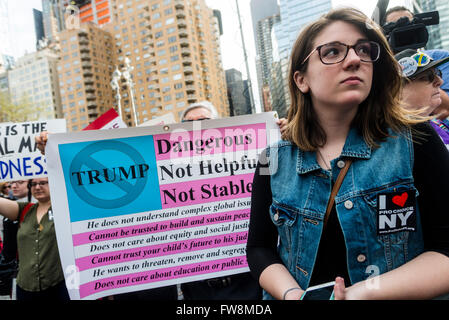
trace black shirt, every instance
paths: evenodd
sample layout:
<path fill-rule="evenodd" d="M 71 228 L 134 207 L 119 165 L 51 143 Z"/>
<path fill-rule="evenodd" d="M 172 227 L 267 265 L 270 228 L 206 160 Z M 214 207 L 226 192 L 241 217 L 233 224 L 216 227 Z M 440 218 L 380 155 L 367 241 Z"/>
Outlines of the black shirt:
<path fill-rule="evenodd" d="M 414 157 L 413 177 L 415 186 L 419 192 L 418 202 L 421 218 L 423 232 L 425 251 L 436 251 L 449 257 L 449 213 L 447 201 L 449 194 L 449 152 L 435 131 L 427 124 L 420 124 L 415 127 L 420 133 L 421 138 L 413 139 Z M 251 273 L 258 279 L 263 270 L 271 264 L 282 263 L 282 261 L 277 253 L 277 242 L 278 236 L 276 227 L 272 222 L 269 215 L 269 208 L 272 202 L 272 196 L 270 184 L 270 175 L 259 175 L 261 165 L 259 163 L 256 169 L 253 184 L 251 214 L 247 247 L 247 256 Z M 346 249 L 343 234 L 334 208 L 330 214 L 327 226 L 321 238 L 317 257 L 311 279 L 310 286 L 335 280 L 336 275 L 344 278 L 347 285 L 350 285 L 346 259 Z"/>

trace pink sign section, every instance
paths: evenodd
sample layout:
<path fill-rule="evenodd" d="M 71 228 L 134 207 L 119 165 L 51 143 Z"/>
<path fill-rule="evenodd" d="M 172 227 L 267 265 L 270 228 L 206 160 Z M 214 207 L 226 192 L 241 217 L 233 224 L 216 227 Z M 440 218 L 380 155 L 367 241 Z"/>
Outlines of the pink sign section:
<path fill-rule="evenodd" d="M 249 150 L 254 150 L 266 147 L 266 127 L 265 123 L 258 123 L 249 125 L 221 128 L 189 131 L 173 132 L 169 134 L 153 135 L 156 154 L 156 160 L 164 160 L 204 155 L 218 154 Z"/>
<path fill-rule="evenodd" d="M 162 269 L 151 270 L 143 272 L 123 275 L 112 277 L 90 282 L 80 285 L 80 298 L 86 297 L 98 292 L 127 286 L 145 284 L 163 280 L 174 279 L 210 273 L 247 267 L 247 263 L 244 255 L 235 257 L 192 264 L 178 266 Z"/>
<path fill-rule="evenodd" d="M 88 256 L 76 259 L 76 264 L 80 271 L 103 266 L 157 257 L 194 251 L 220 247 L 229 245 L 233 245 L 245 243 L 247 239 L 247 231 L 243 232 L 214 236 L 160 244 L 156 245 L 109 252 L 101 254 Z"/>
<path fill-rule="evenodd" d="M 230 200 L 245 197 L 251 197 L 252 185 L 254 173 L 244 174 L 228 177 L 223 177 L 192 181 L 188 183 L 178 183 L 162 185 L 160 191 L 162 208 L 170 208 L 210 202 Z"/>
<path fill-rule="evenodd" d="M 133 237 L 163 231 L 163 232 L 180 229 L 192 227 L 209 225 L 218 223 L 238 221 L 249 219 L 249 209 L 243 209 L 234 211 L 222 212 L 202 216 L 188 217 L 180 219 L 150 223 L 119 228 L 108 229 L 82 233 L 73 235 L 73 245 L 76 246 L 108 240 L 114 240 L 122 238 Z M 128 245 L 132 245 L 130 242 Z"/>

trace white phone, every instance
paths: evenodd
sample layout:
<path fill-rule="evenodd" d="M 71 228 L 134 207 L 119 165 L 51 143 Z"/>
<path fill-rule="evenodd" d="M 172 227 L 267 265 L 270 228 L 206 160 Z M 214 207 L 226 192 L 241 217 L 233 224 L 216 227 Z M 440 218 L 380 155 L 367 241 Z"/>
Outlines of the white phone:
<path fill-rule="evenodd" d="M 301 300 L 334 300 L 334 293 L 333 288 L 334 290 L 335 281 L 331 282 L 330 282 L 310 287 L 304 292 L 300 299 Z"/>

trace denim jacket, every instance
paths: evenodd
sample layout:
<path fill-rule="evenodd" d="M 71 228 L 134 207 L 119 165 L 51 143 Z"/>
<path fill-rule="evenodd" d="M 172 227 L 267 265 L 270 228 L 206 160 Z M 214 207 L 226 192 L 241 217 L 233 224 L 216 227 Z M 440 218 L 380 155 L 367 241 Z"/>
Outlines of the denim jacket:
<path fill-rule="evenodd" d="M 344 237 L 347 251 L 347 264 L 350 280 L 352 284 L 397 268 L 423 252 L 422 230 L 417 205 L 415 199 L 416 215 L 416 231 L 399 231 L 394 233 L 378 235 L 377 228 L 377 209 L 378 195 L 390 192 L 400 192 L 404 190 L 418 196 L 418 192 L 415 188 L 412 174 L 413 164 L 413 145 L 410 131 L 395 135 L 380 143 L 381 147 L 373 149 L 367 145 L 356 129 L 351 128 L 340 156 L 331 162 L 331 171 L 324 170 L 317 164 L 315 152 L 304 152 L 289 141 L 280 141 L 266 149 L 270 164 L 272 203 L 270 210 L 271 219 L 277 228 L 279 236 L 278 252 L 286 267 L 303 289 L 307 288 L 313 271 L 323 228 L 323 220 L 333 184 L 343 166 L 345 158 L 352 158 L 353 162 L 335 198 L 335 207 Z"/>

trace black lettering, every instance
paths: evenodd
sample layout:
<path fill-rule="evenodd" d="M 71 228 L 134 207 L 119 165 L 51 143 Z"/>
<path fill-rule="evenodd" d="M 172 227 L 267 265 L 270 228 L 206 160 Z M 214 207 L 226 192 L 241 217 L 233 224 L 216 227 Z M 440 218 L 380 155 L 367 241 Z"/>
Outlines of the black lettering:
<path fill-rule="evenodd" d="M 171 149 L 171 146 L 170 141 L 163 139 L 159 140 L 157 140 L 158 154 L 164 154 L 168 153 Z"/>

